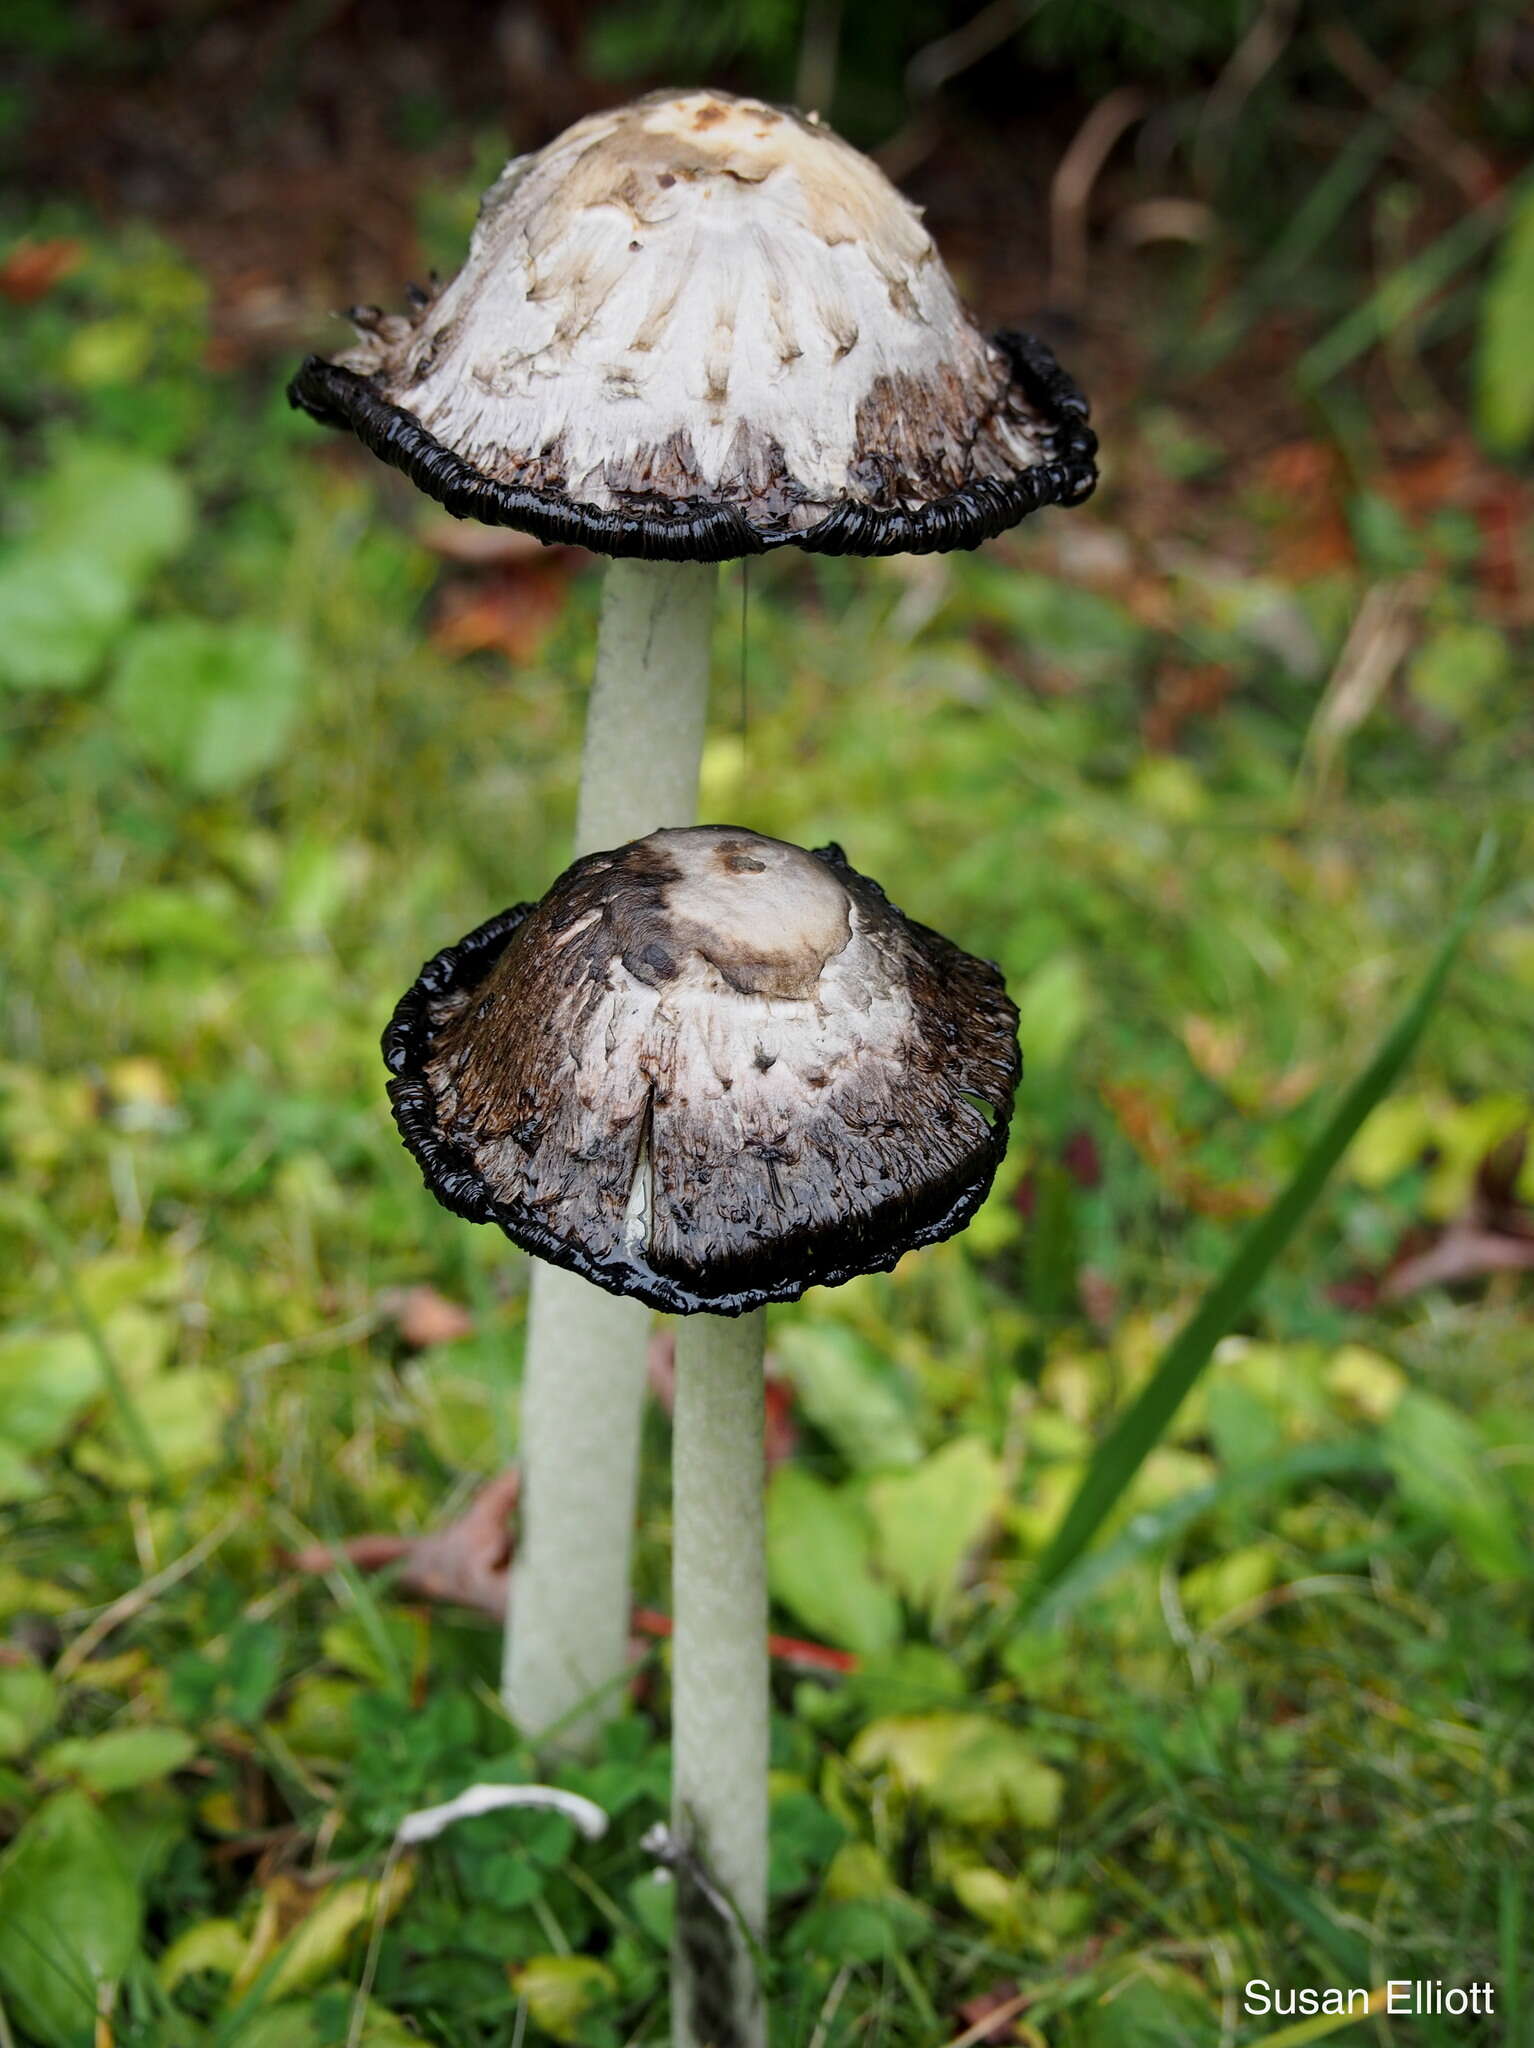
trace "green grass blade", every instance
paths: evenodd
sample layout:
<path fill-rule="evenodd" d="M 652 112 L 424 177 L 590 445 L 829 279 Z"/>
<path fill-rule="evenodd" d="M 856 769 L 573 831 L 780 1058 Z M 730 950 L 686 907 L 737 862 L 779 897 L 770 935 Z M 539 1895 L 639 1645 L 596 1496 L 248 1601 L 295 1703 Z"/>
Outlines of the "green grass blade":
<path fill-rule="evenodd" d="M 1382 1473 L 1385 1462 L 1377 1443 L 1361 1435 L 1330 1442 L 1302 1445 L 1255 1468 L 1232 1473 L 1210 1485 L 1188 1491 L 1161 1506 L 1136 1515 L 1129 1526 L 1111 1542 L 1072 1565 L 1027 1614 L 1028 1626 L 1043 1632 L 1058 1627 L 1122 1571 L 1171 1545 L 1206 1515 L 1223 1506 L 1266 1504 L 1292 1488 L 1340 1478 Z"/>
<path fill-rule="evenodd" d="M 1464 897 L 1418 990 L 1317 1137 L 1282 1194 L 1250 1228 L 1189 1322 L 1176 1336 L 1138 1397 L 1097 1449 L 1074 1499 L 1040 1561 L 1030 1592 L 1035 1598 L 1060 1579 L 1093 1539 L 1168 1426 L 1223 1337 L 1230 1333 L 1268 1272 L 1320 1194 L 1330 1174 L 1371 1111 L 1388 1094 L 1418 1042 L 1441 993 L 1474 914 L 1492 850 L 1489 838 L 1481 844 Z"/>
<path fill-rule="evenodd" d="M 1530 2016 L 1523 1974 L 1523 1959 L 1527 1953 L 1524 1902 L 1523 1873 L 1511 1864 L 1504 1864 L 1499 1871 L 1498 1941 L 1501 1978 L 1500 1987 L 1506 2033 L 1506 2048 L 1526 2048 Z"/>
<path fill-rule="evenodd" d="M 67 1237 L 41 1202 L 24 1200 L 16 1206 L 22 1221 L 51 1256 L 67 1303 L 96 1358 L 109 1399 L 115 1409 L 127 1443 L 144 1464 L 154 1485 L 163 1492 L 167 1485 L 167 1475 L 160 1452 L 100 1324 L 77 1286 L 72 1250 Z"/>
<path fill-rule="evenodd" d="M 1369 1986 L 1370 1958 L 1366 1944 L 1340 1925 L 1324 1902 L 1306 1887 L 1297 1882 L 1241 1837 L 1211 1823 L 1210 1831 L 1226 1844 L 1246 1865 L 1253 1879 L 1331 1962 L 1345 1986 Z"/>

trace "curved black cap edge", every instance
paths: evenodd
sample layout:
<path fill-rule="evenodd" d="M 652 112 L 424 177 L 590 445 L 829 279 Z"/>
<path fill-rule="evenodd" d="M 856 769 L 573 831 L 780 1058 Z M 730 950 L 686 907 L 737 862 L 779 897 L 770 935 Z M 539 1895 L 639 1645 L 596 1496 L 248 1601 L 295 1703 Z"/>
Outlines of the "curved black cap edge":
<path fill-rule="evenodd" d="M 1088 424 L 1089 403 L 1044 342 L 1021 332 L 1005 331 L 994 336 L 1025 395 L 1055 435 L 1056 457 L 1007 479 L 981 479 L 913 511 L 882 509 L 846 502 L 808 530 L 761 532 L 736 507 L 690 500 L 662 509 L 615 511 L 573 501 L 556 492 L 513 486 L 488 477 L 436 439 L 415 417 L 382 397 L 368 377 L 311 354 L 288 385 L 289 403 L 327 426 L 350 429 L 380 459 L 400 470 L 453 516 L 522 529 L 546 543 L 580 545 L 615 557 L 712 562 L 759 554 L 790 544 L 812 553 L 872 556 L 971 549 L 1048 504 L 1076 505 L 1090 496 L 1097 482 L 1096 436 Z"/>
<path fill-rule="evenodd" d="M 890 1271 L 907 1252 L 934 1244 L 962 1230 L 986 1199 L 1008 1144 L 1011 1101 L 991 1126 L 989 1147 L 975 1175 L 941 1214 L 911 1225 L 887 1243 L 875 1244 L 863 1232 L 847 1231 L 807 1250 L 794 1273 L 765 1277 L 759 1285 L 707 1295 L 637 1262 L 598 1261 L 520 1209 L 497 1200 L 467 1153 L 440 1133 L 436 1100 L 427 1071 L 434 1035 L 431 1005 L 447 993 L 472 991 L 488 975 L 513 933 L 534 906 L 525 902 L 502 911 L 429 960 L 397 1004 L 380 1044 L 391 1078 L 386 1087 L 400 1137 L 422 1171 L 425 1186 L 445 1208 L 471 1222 L 496 1224 L 520 1248 L 613 1294 L 635 1298 L 660 1311 L 682 1315 L 704 1312 L 734 1318 L 773 1302 L 793 1302 L 812 1286 L 836 1287 L 864 1273 Z M 829 865 L 853 872 L 839 846 L 814 849 Z"/>

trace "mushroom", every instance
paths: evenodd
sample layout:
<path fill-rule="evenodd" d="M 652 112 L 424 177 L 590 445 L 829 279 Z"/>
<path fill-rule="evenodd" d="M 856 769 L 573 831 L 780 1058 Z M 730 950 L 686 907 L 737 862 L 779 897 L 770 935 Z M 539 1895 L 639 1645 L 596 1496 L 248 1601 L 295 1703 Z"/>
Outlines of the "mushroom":
<path fill-rule="evenodd" d="M 876 1269 L 962 1228 L 984 1198 L 1004 1150 L 1019 1069 L 1015 1013 L 997 970 L 906 917 L 832 845 L 810 852 L 739 827 L 673 828 L 576 861 L 537 904 L 508 909 L 429 961 L 397 1007 L 383 1041 L 395 1119 L 433 1194 L 462 1217 L 496 1223 L 521 1247 L 613 1293 L 688 1317 L 678 1330 L 673 1443 L 673 1816 L 665 1852 L 679 1875 L 673 2022 L 682 2048 L 757 2048 L 766 2028 L 754 1959 L 766 1919 L 768 1687 L 763 1506 L 763 1306 Z M 582 1425 L 598 1437 L 608 1418 L 599 1408 Z"/>
<path fill-rule="evenodd" d="M 582 119 L 539 152 L 510 163 L 485 197 L 465 267 L 401 316 L 354 308 L 358 345 L 332 360 L 309 357 L 290 386 L 292 403 L 357 436 L 455 514 L 601 550 L 609 563 L 582 763 L 577 854 L 694 818 L 717 562 L 789 545 L 820 553 L 882 554 L 973 547 L 1043 505 L 1080 503 L 1097 479 L 1085 400 L 1042 343 L 1012 332 L 987 340 L 969 319 L 920 216 L 873 165 L 816 119 L 747 98 L 703 91 L 657 95 Z M 534 1273 L 520 1442 L 528 1496 L 507 1655 L 507 1703 L 528 1732 L 594 1727 L 578 1706 L 621 1674 L 646 1329 L 641 1311 L 578 1284 L 571 1263 Z M 611 1425 L 597 1455 L 584 1418 L 599 1408 Z"/>

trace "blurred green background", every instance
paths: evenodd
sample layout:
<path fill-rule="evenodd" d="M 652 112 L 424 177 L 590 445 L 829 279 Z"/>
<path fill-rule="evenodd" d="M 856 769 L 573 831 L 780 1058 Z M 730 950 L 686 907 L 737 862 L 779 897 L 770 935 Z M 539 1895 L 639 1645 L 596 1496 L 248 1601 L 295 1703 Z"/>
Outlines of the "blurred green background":
<path fill-rule="evenodd" d="M 773 1833 L 778 2047 L 1014 2042 L 1051 2048 L 1215 2048 L 1279 2038 L 1241 1986 L 1492 1981 L 1499 2001 L 1478 2039 L 1534 2045 L 1533 1597 L 1534 929 L 1529 440 L 1534 429 L 1534 37 L 1518 5 L 868 0 L 491 8 L 18 2 L 0 25 L 3 534 L 0 562 L 0 2015 L 2 2048 L 497 2048 L 662 2042 L 667 1899 L 638 1843 L 665 1805 L 665 1659 L 655 1644 L 601 1761 L 560 1774 L 614 1815 L 595 1848 L 554 1816 L 469 1823 L 377 1885 L 404 1810 L 532 1766 L 496 1707 L 494 1624 L 394 1579 L 294 1569 L 306 1541 L 441 1527 L 513 1456 L 526 1260 L 428 1199 L 387 1118 L 377 1034 L 422 958 L 563 866 L 599 583 L 592 560 L 454 526 L 359 451 L 288 412 L 282 386 L 303 348 L 337 341 L 328 311 L 459 261 L 479 190 L 507 154 L 629 91 L 695 79 L 812 102 L 905 184 L 982 314 L 1045 332 L 1089 389 L 1104 439 L 1103 486 L 1085 511 L 1045 514 L 975 556 L 869 563 L 777 558 L 724 572 L 703 812 L 812 844 L 834 837 L 911 912 L 1003 966 L 1024 1018 L 1021 1117 L 996 1194 L 964 1238 L 772 1317 L 777 1459 L 770 1492 L 775 1627 L 857 1657 L 843 1683 L 779 1666 Z M 1141 1473 L 1087 1575 L 1041 1619 L 1026 1588 L 1095 1443 L 1307 1145 L 1426 965 L 1488 827 L 1498 844 L 1477 925 L 1417 1058 Z M 657 1403 L 646 1444 L 639 1595 L 666 1605 L 667 1419 Z M 1388 2038 L 1447 2044 L 1456 2023 L 1419 2020 Z"/>

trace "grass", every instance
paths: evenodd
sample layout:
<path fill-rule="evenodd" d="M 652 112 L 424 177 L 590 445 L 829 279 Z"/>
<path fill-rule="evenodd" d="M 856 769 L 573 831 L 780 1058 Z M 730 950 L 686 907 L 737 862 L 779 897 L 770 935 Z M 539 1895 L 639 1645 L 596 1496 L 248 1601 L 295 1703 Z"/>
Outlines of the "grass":
<path fill-rule="evenodd" d="M 1027 1070 L 1017 1140 L 994 1199 L 963 1239 L 772 1317 L 798 1448 L 773 1477 L 776 1625 L 859 1654 L 845 1684 L 779 1673 L 774 1741 L 776 2034 L 781 2048 L 929 2048 L 974 2026 L 974 2000 L 1028 1997 L 1025 2038 L 1069 2048 L 1260 2042 L 1242 1985 L 1491 1979 L 1504 1994 L 1493 2038 L 1527 2048 L 1533 1726 L 1527 1704 L 1534 1448 L 1527 1284 L 1511 1274 L 1368 1304 L 1403 1234 L 1452 1220 L 1490 1147 L 1528 1118 L 1534 951 L 1526 651 L 1467 514 L 1410 498 L 1374 442 L 1346 481 L 1332 558 L 1285 568 L 1317 514 L 1220 452 L 1178 502 L 1179 534 L 1138 530 L 1132 476 L 1184 402 L 1174 387 L 1123 409 L 1108 489 L 1074 524 L 1122 547 L 1089 576 L 1056 514 L 970 560 L 877 564 L 777 560 L 726 576 L 703 814 L 846 850 L 910 911 L 1002 965 L 1021 1006 Z M 496 1706 L 494 1629 L 351 1572 L 308 1580 L 284 1561 L 300 1539 L 438 1524 L 512 1454 L 526 1261 L 426 1198 L 388 1123 L 376 1037 L 419 960 L 505 902 L 539 893 L 563 860 L 596 587 L 581 568 L 534 652 L 450 655 L 431 630 L 446 581 L 406 490 L 284 412 L 275 370 L 244 382 L 201 369 L 199 285 L 170 251 L 67 217 L 81 265 L 29 310 L 1 382 L 17 479 L 0 594 L 0 887 L 8 939 L 0 1012 L 0 1827 L 0 2002 L 17 2048 L 90 2040 L 100 1975 L 117 1985 L 106 2039 L 171 2048 L 660 2043 L 668 1899 L 639 1844 L 665 1802 L 665 1657 L 654 1649 L 602 1759 L 557 1775 L 613 1815 L 597 1846 L 548 1813 L 466 1822 L 376 1886 L 399 1817 L 481 1778 L 535 1773 Z M 1337 1172 L 1252 1299 L 1232 1302 L 1187 1399 L 1162 1405 L 1089 1518 L 1064 1518 L 1245 1230 L 1329 1142 Z M 1427 583 L 1403 675 L 1317 788 L 1303 765 L 1317 699 L 1368 587 L 1413 573 Z M 1330 1115 L 1427 970 L 1489 827 L 1500 836 L 1476 925 L 1396 1090 L 1346 1149 Z M 666 1604 L 666 1424 L 648 1421 L 638 1595 Z M 422 1284 L 471 1310 L 471 1335 L 412 1349 L 390 1302 Z M 1145 744 L 1146 721 L 1192 671 L 1220 682 L 1170 747 Z"/>

